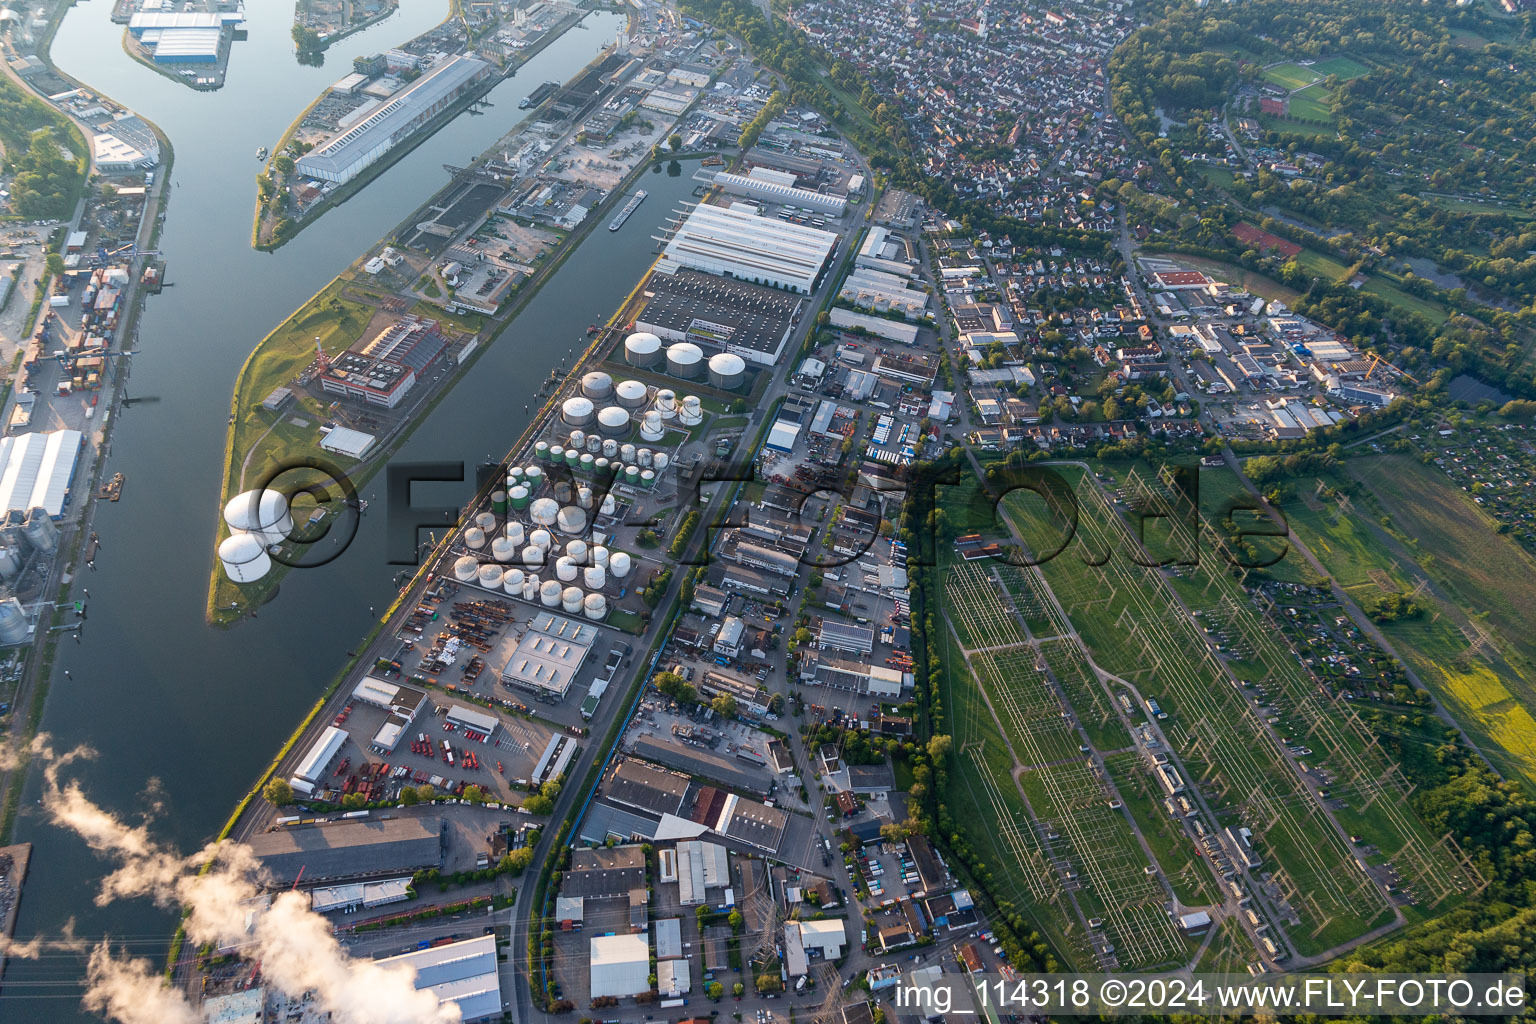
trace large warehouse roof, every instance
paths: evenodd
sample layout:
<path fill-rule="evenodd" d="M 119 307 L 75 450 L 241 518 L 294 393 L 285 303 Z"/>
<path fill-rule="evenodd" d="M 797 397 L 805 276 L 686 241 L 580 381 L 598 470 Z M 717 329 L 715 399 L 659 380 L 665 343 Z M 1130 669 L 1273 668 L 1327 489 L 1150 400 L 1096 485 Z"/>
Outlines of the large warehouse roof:
<path fill-rule="evenodd" d="M 824 268 L 838 239 L 835 233 L 759 216 L 745 211 L 704 204 L 693 209 L 666 246 L 657 270 L 667 274 L 681 268 L 689 268 L 810 293 Z"/>
<path fill-rule="evenodd" d="M 606 996 L 623 997 L 632 996 L 649 990 L 649 949 L 646 940 L 641 934 L 595 936 L 590 943 L 590 996 L 594 999 Z"/>
<path fill-rule="evenodd" d="M 61 517 L 67 497 L 83 435 L 77 430 L 59 430 L 48 433 L 31 432 L 0 439 L 0 512 L 25 511 L 41 506 L 53 518 Z"/>
<path fill-rule="evenodd" d="M 415 986 L 417 990 L 430 989 L 438 998 L 440 1004 L 457 1003 L 463 1021 L 470 1022 L 501 1015 L 503 1011 L 494 935 L 483 935 L 467 940 L 410 952 L 376 961 L 385 969 L 407 965 L 415 970 Z"/>
<path fill-rule="evenodd" d="M 347 733 L 336 726 L 328 726 L 311 746 L 295 772 L 296 777 L 311 783 L 318 781 L 331 761 L 343 746 L 347 738 Z"/>
<path fill-rule="evenodd" d="M 411 872 L 424 867 L 441 867 L 443 852 L 440 817 L 413 817 L 370 820 L 356 819 L 319 825 L 291 827 L 254 836 L 248 844 L 278 885 L 292 885 L 302 868 L 306 881 Z"/>

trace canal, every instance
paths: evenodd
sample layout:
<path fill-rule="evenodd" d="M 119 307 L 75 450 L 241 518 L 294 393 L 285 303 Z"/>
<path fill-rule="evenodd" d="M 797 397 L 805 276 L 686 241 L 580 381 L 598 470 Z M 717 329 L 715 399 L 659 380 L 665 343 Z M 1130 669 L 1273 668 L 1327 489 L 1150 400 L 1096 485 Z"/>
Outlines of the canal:
<path fill-rule="evenodd" d="M 120 48 L 120 27 L 109 23 L 110 0 L 87 0 L 68 11 L 52 50 L 58 66 L 158 123 L 175 146 L 174 188 L 161 242 L 174 286 L 148 301 L 128 388 L 143 401 L 122 413 L 106 470 L 127 476 L 123 499 L 100 507 L 94 524 L 101 537 L 82 642 L 61 644 L 43 725 L 59 747 L 88 743 L 99 756 L 69 769 L 89 797 L 130 821 L 148 820 L 153 835 L 188 851 L 207 842 L 310 706 L 393 595 L 380 500 L 343 556 L 322 568 L 290 573 L 259 617 L 225 632 L 204 625 L 204 603 L 213 550 L 228 401 L 237 370 L 259 338 L 445 182 L 443 163 L 465 163 L 517 121 L 516 101 L 540 80 L 567 80 L 613 38 L 622 18 L 596 12 L 493 91 L 487 116 L 462 116 L 275 254 L 257 253 L 249 245 L 257 146 L 274 142 L 300 108 L 350 69 L 351 56 L 392 47 L 443 18 L 445 0 L 405 0 L 403 12 L 340 43 L 321 69 L 298 66 L 289 41 L 291 5 L 251 4 L 248 40 L 235 43 L 227 86 L 215 93 L 196 93 L 133 62 Z M 586 325 L 612 313 L 653 257 L 652 233 L 694 186 L 687 175 L 645 174 L 649 198 L 617 234 L 600 225 L 416 433 L 397 458 L 477 461 L 502 454 L 525 426 L 533 388 L 580 342 Z M 36 775 L 28 780 L 15 838 L 36 844 L 16 936 L 57 935 L 71 917 L 80 937 L 110 936 L 120 949 L 159 961 L 174 923 L 174 914 L 139 901 L 96 907 L 92 898 L 108 867 L 76 837 L 43 821 Z M 13 1024 L 94 1020 L 78 1008 L 84 957 L 56 952 L 34 961 L 12 961 L 0 999 L 0 1018 Z M 431 503 L 469 495 L 464 490 L 417 497 Z M 363 492 L 376 498 L 383 480 Z"/>

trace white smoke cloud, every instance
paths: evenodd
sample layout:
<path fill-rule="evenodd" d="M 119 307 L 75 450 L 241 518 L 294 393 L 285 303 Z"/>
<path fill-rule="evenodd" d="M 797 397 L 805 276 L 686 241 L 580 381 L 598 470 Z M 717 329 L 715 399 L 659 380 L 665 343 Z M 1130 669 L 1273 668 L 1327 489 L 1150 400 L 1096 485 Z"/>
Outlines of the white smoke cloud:
<path fill-rule="evenodd" d="M 93 851 L 116 862 L 95 897 L 99 906 L 124 898 L 151 898 L 160 906 L 184 908 L 188 947 L 238 948 L 242 956 L 259 964 L 265 983 L 293 996 L 313 991 L 319 1009 L 330 1010 L 337 1024 L 455 1024 L 462 1019 L 455 1003 L 440 1005 L 431 991 L 416 991 L 409 969 L 386 969 L 371 961 L 351 959 L 335 938 L 328 921 L 310 910 L 307 897 L 297 892 L 282 892 L 259 914 L 261 867 L 248 847 L 227 841 L 211 844 L 189 857 L 154 839 L 147 824 L 131 825 L 89 800 L 76 780 L 60 781 L 64 767 L 94 754 L 84 746 L 58 754 L 43 734 L 32 744 L 32 755 L 43 760 L 43 808 L 52 821 L 77 833 Z M 181 1024 L 201 1018 L 182 991 L 168 987 L 147 960 L 118 958 L 105 941 L 92 949 L 88 963 L 85 1007 L 124 1024 Z"/>

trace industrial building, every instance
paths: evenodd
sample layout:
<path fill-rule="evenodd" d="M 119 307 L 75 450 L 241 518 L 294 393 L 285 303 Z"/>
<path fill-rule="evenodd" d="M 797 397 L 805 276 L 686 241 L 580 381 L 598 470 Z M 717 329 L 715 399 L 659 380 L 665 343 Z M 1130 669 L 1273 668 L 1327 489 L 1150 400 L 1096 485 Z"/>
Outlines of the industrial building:
<path fill-rule="evenodd" d="M 448 339 L 440 331 L 436 321 L 408 314 L 399 318 L 366 343 L 326 361 L 319 380 L 324 391 L 385 408 L 396 408 L 425 369 L 441 356 L 448 346 Z"/>
<path fill-rule="evenodd" d="M 441 868 L 444 857 L 444 824 L 440 817 L 411 817 L 384 819 L 353 819 L 310 825 L 290 826 L 253 836 L 247 843 L 275 886 L 290 887 L 299 879 L 301 870 L 306 881 L 396 876 L 429 868 Z"/>
<path fill-rule="evenodd" d="M 590 998 L 595 999 L 606 997 L 620 998 L 634 996 L 650 991 L 649 949 L 643 934 L 597 936 L 590 940 Z"/>
<path fill-rule="evenodd" d="M 839 297 L 859 307 L 880 312 L 897 312 L 909 318 L 919 318 L 927 314 L 928 293 L 912 286 L 906 277 L 883 271 L 859 267 L 850 272 L 839 291 Z"/>
<path fill-rule="evenodd" d="M 594 626 L 542 611 L 534 617 L 502 670 L 501 678 L 504 685 L 521 689 L 557 700 L 562 699 L 568 692 L 597 638 L 598 632 Z"/>
<path fill-rule="evenodd" d="M 391 753 L 427 704 L 426 692 L 416 688 L 392 683 L 368 675 L 355 686 L 352 695 L 354 700 L 384 709 L 390 713 L 372 740 L 371 747 L 381 753 Z"/>
<path fill-rule="evenodd" d="M 694 208 L 666 244 L 656 271 L 669 275 L 681 269 L 691 269 L 808 294 L 815 290 L 828 266 L 838 238 L 831 232 L 763 217 L 742 209 L 703 205 Z"/>
<path fill-rule="evenodd" d="M 811 650 L 802 652 L 800 674 L 802 682 L 828 686 L 834 688 L 886 699 L 900 698 L 903 688 L 911 684 L 906 673 L 888 666 L 868 664 L 864 661 L 840 659 Z"/>
<path fill-rule="evenodd" d="M 107 173 L 121 173 L 152 168 L 159 163 L 160 155 L 158 138 L 148 124 L 135 114 L 124 114 L 104 124 L 92 136 L 93 158 L 98 170 Z"/>
<path fill-rule="evenodd" d="M 311 795 L 326 776 L 327 771 L 346 742 L 348 735 L 345 731 L 335 726 L 328 726 L 308 749 L 289 781 L 294 790 L 305 795 Z"/>
<path fill-rule="evenodd" d="M 714 174 L 714 184 L 730 194 L 812 210 L 835 217 L 842 217 L 846 210 L 846 197 L 800 188 L 793 185 L 794 175 L 762 168 L 755 168 L 745 175 L 722 171 Z M 778 176 L 782 174 L 789 184 Z"/>
<path fill-rule="evenodd" d="M 386 969 L 409 967 L 414 971 L 414 983 L 417 990 L 430 990 L 438 999 L 440 1006 L 452 1003 L 457 1005 L 461 1020 L 467 1023 L 501 1017 L 504 1010 L 500 988 L 495 935 L 488 934 L 457 942 L 420 949 L 375 961 L 376 966 Z"/>
<path fill-rule="evenodd" d="M 70 498 L 72 479 L 84 435 L 78 430 L 59 430 L 46 433 L 31 432 L 0 438 L 0 513 L 7 516 L 14 512 L 26 513 L 41 507 L 52 520 L 60 518 Z"/>
<path fill-rule="evenodd" d="M 708 903 L 708 890 L 728 887 L 730 883 L 728 852 L 725 847 L 715 843 L 693 840 L 678 843 L 676 849 L 676 864 L 679 887 L 679 903 L 683 906 L 696 906 Z"/>
<path fill-rule="evenodd" d="M 493 69 L 489 63 L 476 57 L 457 55 L 433 68 L 381 105 L 364 119 L 340 132 L 299 159 L 297 166 L 298 173 L 315 179 L 340 183 L 350 181 L 404 139 L 425 125 L 478 85 Z"/>
<path fill-rule="evenodd" d="M 665 770 L 641 760 L 626 758 L 620 760 L 610 774 L 604 793 L 606 800 L 653 814 L 680 814 L 690 780 L 687 775 Z"/>
<path fill-rule="evenodd" d="M 838 918 L 806 921 L 787 921 L 784 926 L 784 965 L 789 977 L 796 978 L 809 974 L 809 959 L 813 952 L 826 961 L 833 961 L 841 956 L 846 937 L 843 921 Z"/>
<path fill-rule="evenodd" d="M 668 999 L 675 999 L 689 994 L 691 990 L 691 972 L 689 960 L 684 959 L 670 959 L 658 961 L 656 969 L 658 996 Z"/>
<path fill-rule="evenodd" d="M 851 311 L 840 307 L 834 307 L 830 312 L 830 321 L 833 326 L 860 329 L 888 340 L 912 346 L 917 342 L 919 329 L 916 325 Z"/>
<path fill-rule="evenodd" d="M 591 899 L 609 899 L 627 896 L 631 890 L 644 888 L 646 884 L 646 871 L 644 854 L 640 845 L 626 845 L 608 848 L 577 848 L 572 851 L 570 863 L 561 880 L 561 895 Z"/>
<path fill-rule="evenodd" d="M 686 342 L 722 349 L 759 365 L 776 365 L 805 301 L 775 290 L 691 270 L 679 270 L 670 275 L 654 275 L 646 285 L 646 305 L 635 321 L 635 329 L 671 342 Z"/>
<path fill-rule="evenodd" d="M 411 895 L 411 877 L 401 877 L 318 888 L 310 891 L 311 909 L 318 913 L 339 911 L 347 913 L 408 900 Z"/>
<path fill-rule="evenodd" d="M 132 14 L 127 30 L 151 55 L 155 63 L 177 64 L 186 63 L 217 63 L 226 29 L 232 29 L 245 21 L 243 11 L 201 11 L 145 10 Z"/>

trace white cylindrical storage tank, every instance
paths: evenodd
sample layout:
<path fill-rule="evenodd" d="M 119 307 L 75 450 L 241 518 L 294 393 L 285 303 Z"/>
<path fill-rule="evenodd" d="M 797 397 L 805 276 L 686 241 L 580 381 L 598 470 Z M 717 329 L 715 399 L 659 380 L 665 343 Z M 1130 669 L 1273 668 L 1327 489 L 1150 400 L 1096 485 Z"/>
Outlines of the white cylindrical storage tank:
<path fill-rule="evenodd" d="M 611 396 L 613 389 L 613 382 L 611 376 L 606 372 L 595 370 L 584 375 L 581 381 L 580 389 L 582 394 L 595 402 L 605 400 Z"/>
<path fill-rule="evenodd" d="M 568 439 L 567 446 L 579 450 L 583 448 L 587 437 L 586 432 L 579 430 L 575 430 L 570 433 Z"/>
<path fill-rule="evenodd" d="M 498 563 L 505 563 L 511 561 L 517 556 L 517 545 L 506 537 L 499 537 L 492 541 L 491 548 L 492 555 Z"/>
<path fill-rule="evenodd" d="M 544 472 L 542 468 L 538 466 L 531 466 L 526 469 L 525 481 L 530 495 L 535 494 L 538 490 L 544 479 Z"/>
<path fill-rule="evenodd" d="M 626 464 L 633 464 L 637 456 L 637 447 L 633 444 L 624 444 L 621 449 L 620 453 L 621 461 Z"/>
<path fill-rule="evenodd" d="M 481 530 L 488 533 L 493 531 L 496 525 L 496 516 L 489 511 L 485 511 L 478 514 L 475 518 L 474 522 Z"/>
<path fill-rule="evenodd" d="M 737 354 L 722 352 L 711 357 L 708 361 L 708 378 L 712 387 L 719 389 L 733 391 L 739 389 L 745 383 L 746 362 Z"/>
<path fill-rule="evenodd" d="M 591 565 L 606 567 L 608 565 L 610 554 L 609 550 L 606 546 L 600 545 L 596 545 L 591 550 Z"/>
<path fill-rule="evenodd" d="M 532 576 L 525 580 L 522 589 L 521 597 L 525 600 L 530 601 L 534 600 L 538 597 L 539 589 L 536 576 Z"/>
<path fill-rule="evenodd" d="M 640 469 L 637 466 L 631 465 L 625 468 L 624 475 L 624 482 L 630 486 L 638 486 Z"/>
<path fill-rule="evenodd" d="M 683 398 L 679 414 L 679 419 L 682 424 L 689 426 L 699 425 L 703 418 L 702 403 L 698 397 L 690 395 Z"/>
<path fill-rule="evenodd" d="M 619 551 L 611 554 L 609 568 L 614 578 L 619 579 L 626 578 L 630 571 L 632 564 L 631 556 L 627 552 Z"/>
<path fill-rule="evenodd" d="M 509 506 L 515 510 L 522 510 L 527 508 L 530 503 L 530 492 L 528 486 L 520 483 L 512 487 L 509 492 Z"/>
<path fill-rule="evenodd" d="M 575 427 L 583 427 L 591 423 L 595 412 L 594 404 L 591 399 L 578 395 L 566 399 L 561 405 L 561 418 L 567 425 Z"/>
<path fill-rule="evenodd" d="M 506 524 L 505 529 L 505 535 L 507 540 L 515 546 L 523 544 L 525 539 L 525 531 L 522 523 L 515 521 L 511 521 Z"/>
<path fill-rule="evenodd" d="M 601 452 L 603 438 L 596 434 L 589 434 L 586 440 L 586 452 L 595 456 Z"/>
<path fill-rule="evenodd" d="M 598 417 L 599 431 L 609 439 L 614 439 L 626 435 L 631 427 L 631 418 L 628 410 L 616 405 L 603 408 Z"/>
<path fill-rule="evenodd" d="M 526 575 L 523 570 L 515 567 L 505 570 L 503 578 L 503 589 L 508 595 L 520 596 L 526 579 Z"/>
<path fill-rule="evenodd" d="M 485 589 L 496 590 L 501 589 L 503 582 L 503 570 L 495 564 L 483 564 L 479 567 L 477 575 L 479 585 Z"/>
<path fill-rule="evenodd" d="M 19 574 L 22 564 L 21 554 L 18 546 L 10 544 L 0 544 L 0 578 L 12 579 Z"/>
<path fill-rule="evenodd" d="M 669 421 L 676 417 L 678 409 L 677 397 L 671 389 L 660 389 L 656 394 L 652 407 L 661 414 L 663 421 Z"/>
<path fill-rule="evenodd" d="M 640 448 L 637 453 L 637 458 L 636 462 L 639 467 L 643 469 L 647 469 L 652 467 L 654 454 L 650 448 Z"/>
<path fill-rule="evenodd" d="M 582 611 L 584 598 L 583 592 L 579 587 L 572 586 L 564 589 L 561 595 L 561 602 L 562 610 L 568 614 L 578 614 Z"/>
<path fill-rule="evenodd" d="M 560 604 L 562 589 L 559 582 L 555 580 L 548 580 L 542 583 L 539 591 L 541 604 L 547 607 L 554 607 Z"/>
<path fill-rule="evenodd" d="M 606 584 L 606 571 L 604 567 L 594 565 L 586 568 L 583 573 L 583 582 L 588 590 L 599 590 Z"/>
<path fill-rule="evenodd" d="M 466 582 L 475 578 L 479 568 L 479 562 L 471 556 L 466 555 L 461 557 L 454 563 L 454 576 L 461 581 Z"/>
<path fill-rule="evenodd" d="M 633 411 L 642 407 L 646 404 L 648 393 L 647 385 L 637 380 L 627 380 L 619 383 L 615 390 L 615 396 L 620 407 Z"/>
<path fill-rule="evenodd" d="M 536 529 L 530 534 L 529 543 L 537 547 L 542 551 L 547 552 L 551 549 L 553 542 L 552 534 L 546 529 Z"/>
<path fill-rule="evenodd" d="M 554 525 L 559 512 L 559 505 L 554 499 L 546 497 L 535 500 L 531 505 L 529 511 L 530 520 L 537 526 L 546 527 Z"/>
<path fill-rule="evenodd" d="M 600 507 L 600 514 L 604 516 L 611 516 L 615 514 L 616 508 L 616 498 L 610 493 L 605 495 Z"/>
<path fill-rule="evenodd" d="M 574 582 L 578 574 L 578 569 L 574 562 L 567 556 L 561 556 L 556 560 L 555 569 L 557 578 L 560 582 L 567 583 Z"/>
<path fill-rule="evenodd" d="M 619 444 L 616 440 L 609 438 L 602 441 L 602 456 L 610 460 L 618 456 L 619 448 Z"/>
<path fill-rule="evenodd" d="M 653 487 L 655 483 L 655 474 L 653 470 L 648 469 L 640 471 L 640 484 L 642 488 L 649 489 Z"/>
<path fill-rule="evenodd" d="M 661 414 L 653 409 L 646 412 L 642 420 L 640 430 L 640 436 L 643 440 L 651 442 L 660 441 L 664 435 L 664 430 Z"/>
<path fill-rule="evenodd" d="M 565 460 L 565 447 L 560 444 L 555 444 L 550 447 L 548 455 L 551 462 L 555 464 L 562 464 Z"/>
<path fill-rule="evenodd" d="M 11 596 L 0 602 L 0 643 L 11 644 L 19 644 L 25 641 L 28 635 L 28 621 L 25 611 L 17 598 Z M 262 558 L 268 558 L 258 541 L 255 548 Z"/>
<path fill-rule="evenodd" d="M 654 457 L 652 468 L 660 475 L 667 467 L 670 463 L 670 457 L 664 452 L 657 452 Z"/>
<path fill-rule="evenodd" d="M 589 476 L 595 472 L 596 458 L 590 453 L 583 453 L 580 457 L 579 471 Z"/>
<path fill-rule="evenodd" d="M 549 448 L 549 444 L 543 440 L 536 442 L 535 449 L 535 457 L 541 461 L 548 459 Z"/>
<path fill-rule="evenodd" d="M 225 573 L 233 582 L 242 584 L 254 582 L 265 576 L 271 570 L 271 560 L 260 537 L 253 533 L 237 532 L 228 537 L 219 545 L 217 553 Z M 25 617 L 23 613 L 22 620 L 23 629 L 21 639 L 25 639 Z M 5 605 L 15 604 L 15 598 L 11 598 Z"/>
<path fill-rule="evenodd" d="M 492 492 L 491 497 L 491 510 L 497 515 L 505 516 L 508 509 L 508 493 L 504 490 L 499 489 Z"/>
<path fill-rule="evenodd" d="M 557 531 L 565 535 L 579 534 L 586 529 L 588 518 L 585 511 L 575 506 L 566 506 L 560 510 L 557 520 Z"/>
<path fill-rule="evenodd" d="M 523 547 L 522 556 L 522 560 L 524 565 L 530 568 L 537 568 L 543 565 L 544 561 L 544 550 L 533 543 Z"/>
<path fill-rule="evenodd" d="M 584 565 L 588 562 L 589 548 L 585 541 L 577 539 L 566 543 L 566 554 L 576 565 Z"/>
<path fill-rule="evenodd" d="M 483 548 L 486 543 L 486 535 L 484 531 L 476 526 L 472 526 L 465 530 L 463 537 L 465 544 L 472 549 L 478 549 Z"/>
<path fill-rule="evenodd" d="M 269 488 L 249 490 L 236 495 L 225 505 L 224 518 L 230 529 L 254 534 L 264 548 L 282 542 L 292 533 L 293 523 L 287 498 L 280 492 Z M 56 545 L 46 547 L 36 545 L 41 552 L 50 553 Z"/>
<path fill-rule="evenodd" d="M 635 332 L 626 338 L 624 344 L 625 358 L 630 365 L 638 367 L 652 367 L 659 361 L 662 348 L 661 338 L 650 332 Z"/>
<path fill-rule="evenodd" d="M 593 490 L 589 487 L 584 486 L 577 489 L 577 505 L 583 509 L 591 509 L 594 498 Z"/>
<path fill-rule="evenodd" d="M 521 466 L 514 466 L 509 468 L 507 475 L 507 481 L 509 489 L 523 482 L 525 475 L 525 469 Z"/>
<path fill-rule="evenodd" d="M 583 603 L 583 613 L 589 620 L 600 621 L 605 618 L 607 611 L 606 597 L 599 593 L 588 594 Z"/>
<path fill-rule="evenodd" d="M 27 514 L 22 528 L 27 541 L 40 553 L 51 554 L 58 548 L 58 528 L 44 508 L 34 507 Z M 270 531 L 264 533 L 260 532 L 256 534 L 261 541 L 264 547 L 279 542 L 280 536 L 274 539 Z"/>
<path fill-rule="evenodd" d="M 689 342 L 681 342 L 668 347 L 666 351 L 666 367 L 669 374 L 686 379 L 696 379 L 703 369 L 703 353 L 699 347 Z"/>
<path fill-rule="evenodd" d="M 594 473 L 598 479 L 605 479 L 612 474 L 612 465 L 608 458 L 599 456 L 594 463 Z"/>

